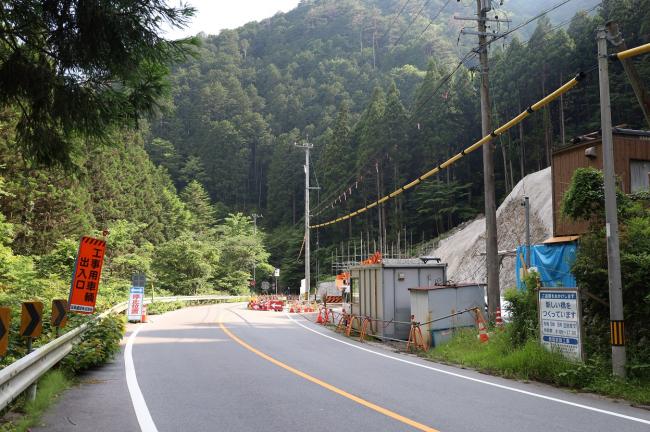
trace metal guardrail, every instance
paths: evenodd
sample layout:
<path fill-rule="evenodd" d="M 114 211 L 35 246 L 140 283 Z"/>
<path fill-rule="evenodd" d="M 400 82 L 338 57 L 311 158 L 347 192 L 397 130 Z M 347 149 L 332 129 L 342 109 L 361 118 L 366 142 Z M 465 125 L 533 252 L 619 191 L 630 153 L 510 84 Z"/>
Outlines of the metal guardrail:
<path fill-rule="evenodd" d="M 127 310 L 128 302 L 122 302 L 99 315 L 89 322 L 79 326 L 46 344 L 0 370 L 0 411 L 7 406 L 71 351 L 79 338 L 89 327 L 90 323 L 98 321 L 112 313 L 119 313 Z M 155 297 L 153 302 L 195 301 L 210 300 L 223 300 L 245 298 L 245 296 L 233 296 L 206 295 L 202 296 L 187 296 Z M 146 299 L 145 303 L 150 304 L 152 299 Z"/>

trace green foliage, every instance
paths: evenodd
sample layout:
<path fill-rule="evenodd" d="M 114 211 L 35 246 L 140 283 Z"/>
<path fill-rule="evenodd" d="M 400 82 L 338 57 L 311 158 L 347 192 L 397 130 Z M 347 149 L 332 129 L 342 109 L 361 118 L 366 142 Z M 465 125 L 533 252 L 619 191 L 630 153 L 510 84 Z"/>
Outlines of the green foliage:
<path fill-rule="evenodd" d="M 576 220 L 588 220 L 597 219 L 596 225 L 601 225 L 605 215 L 604 183 L 602 171 L 594 168 L 579 168 L 574 172 L 571 183 L 562 200 L 561 210 L 564 215 Z M 624 208 L 629 205 L 627 196 L 617 188 L 617 201 L 619 209 Z"/>
<path fill-rule="evenodd" d="M 511 338 L 512 346 L 516 347 L 524 345 L 528 340 L 536 340 L 539 336 L 539 330 L 538 325 L 539 319 L 538 315 L 537 294 L 538 281 L 539 275 L 535 272 L 529 272 L 524 279 L 525 290 L 518 290 L 515 288 L 508 290 L 504 293 L 504 297 L 507 302 L 507 309 L 511 316 L 511 322 L 509 326 L 509 334 Z"/>
<path fill-rule="evenodd" d="M 152 315 L 163 314 L 163 313 L 180 309 L 184 307 L 185 303 L 181 301 L 176 301 L 172 302 L 158 302 L 150 303 L 147 307 L 147 314 Z"/>
<path fill-rule="evenodd" d="M 636 379 L 620 380 L 611 376 L 611 366 L 605 361 L 598 357 L 591 358 L 585 363 L 572 362 L 564 357 L 560 352 L 550 351 L 538 343 L 537 339 L 532 338 L 517 346 L 512 345 L 513 336 L 511 332 L 514 328 L 509 324 L 504 332 L 491 332 L 489 343 L 482 343 L 478 340 L 476 331 L 459 329 L 450 342 L 429 351 L 426 356 L 434 360 L 448 362 L 474 368 L 480 371 L 521 380 L 534 380 L 571 388 L 598 393 L 643 404 L 650 402 L 650 381 Z"/>
<path fill-rule="evenodd" d="M 120 349 L 120 342 L 123 336 L 125 329 L 125 321 L 123 316 L 115 315 L 109 315 L 98 322 L 89 322 L 89 329 L 82 334 L 80 342 L 74 346 L 73 350 L 61 361 L 61 365 L 64 369 L 74 373 L 102 365 L 111 359 Z"/>
<path fill-rule="evenodd" d="M 188 7 L 169 7 L 163 0 L 102 2 L 100 7 L 94 2 L 74 2 L 63 8 L 57 0 L 12 2 L 2 6 L 0 49 L 0 105 L 21 107 L 16 129 L 17 141 L 25 155 L 43 163 L 70 166 L 80 146 L 79 137 L 107 140 L 112 127 L 136 123 L 142 115 L 152 112 L 166 89 L 165 77 L 169 60 L 179 60 L 187 52 L 189 40 L 169 41 L 159 36 L 163 23 L 182 28 L 194 11 Z"/>
<path fill-rule="evenodd" d="M 206 291 L 209 286 L 209 281 L 214 274 L 214 270 L 218 263 L 220 253 L 214 244 L 207 239 L 198 238 L 194 235 L 188 232 L 157 247 L 154 254 L 154 262 L 153 269 L 156 273 L 159 282 L 162 288 L 167 289 L 176 294 L 191 295 Z"/>
<path fill-rule="evenodd" d="M 35 400 L 28 400 L 23 396 L 16 404 L 13 408 L 14 412 L 18 411 L 22 415 L 19 419 L 0 424 L 0 432 L 30 432 L 30 428 L 38 425 L 42 416 L 45 412 L 55 401 L 59 395 L 73 384 L 71 380 L 60 369 L 53 369 L 46 373 L 38 382 L 38 389 Z"/>
<path fill-rule="evenodd" d="M 619 220 L 620 244 L 620 255 L 624 312 L 626 324 L 626 342 L 629 361 L 629 374 L 646 379 L 650 378 L 650 350 L 647 342 L 650 336 L 646 320 L 650 313 L 650 304 L 647 300 L 647 288 L 650 281 L 650 211 L 640 203 L 636 202 L 618 210 L 622 217 Z M 580 238 L 580 244 L 572 271 L 576 278 L 579 287 L 599 299 L 604 300 L 608 299 L 607 249 L 605 236 L 602 227 L 592 226 L 591 231 Z M 591 296 L 583 297 L 583 314 L 587 330 L 585 347 L 589 355 L 607 356 L 609 352 L 609 307 Z"/>

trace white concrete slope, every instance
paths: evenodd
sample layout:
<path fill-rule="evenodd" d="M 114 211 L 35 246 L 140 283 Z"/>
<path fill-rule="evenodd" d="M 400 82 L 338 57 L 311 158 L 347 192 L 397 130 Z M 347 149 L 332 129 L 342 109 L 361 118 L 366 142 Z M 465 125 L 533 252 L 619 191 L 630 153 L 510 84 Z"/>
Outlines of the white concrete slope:
<path fill-rule="evenodd" d="M 525 218 L 524 209 L 521 205 L 524 196 L 529 196 L 531 209 L 531 240 L 533 244 L 549 238 L 552 234 L 552 202 L 551 167 L 528 175 L 519 182 L 497 209 L 498 250 L 511 250 L 525 242 Z M 486 282 L 485 251 L 485 217 L 480 217 L 453 230 L 451 235 L 440 241 L 436 248 L 430 253 L 432 256 L 441 257 L 443 262 L 448 262 L 448 278 L 455 282 Z M 500 285 L 502 290 L 515 286 L 515 257 L 504 257 L 500 269 Z"/>

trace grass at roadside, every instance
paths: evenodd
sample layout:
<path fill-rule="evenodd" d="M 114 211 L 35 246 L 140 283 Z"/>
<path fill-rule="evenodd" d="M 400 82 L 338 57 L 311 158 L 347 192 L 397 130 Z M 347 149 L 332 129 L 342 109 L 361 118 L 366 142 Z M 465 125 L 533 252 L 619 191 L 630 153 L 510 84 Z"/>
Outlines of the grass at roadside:
<path fill-rule="evenodd" d="M 492 332 L 489 343 L 480 343 L 474 331 L 464 330 L 458 332 L 450 342 L 427 352 L 425 356 L 433 360 L 470 367 L 486 373 L 523 380 L 533 380 L 582 391 L 593 392 L 612 397 L 625 399 L 640 404 L 650 404 L 650 383 L 636 379 L 620 380 L 610 375 L 610 367 L 606 362 L 599 359 L 590 359 L 583 363 L 572 362 L 564 358 L 560 353 L 548 351 L 535 340 L 530 340 L 518 347 L 512 346 L 507 332 Z"/>
<path fill-rule="evenodd" d="M 72 382 L 63 371 L 56 369 L 50 371 L 41 378 L 38 383 L 38 390 L 36 394 L 36 399 L 32 401 L 26 401 L 23 396 L 13 409 L 13 413 L 19 414 L 19 418 L 12 420 L 0 425 L 0 431 L 5 432 L 23 432 L 27 431 L 32 427 L 38 425 L 44 412 L 50 407 L 61 393 L 72 385 Z"/>

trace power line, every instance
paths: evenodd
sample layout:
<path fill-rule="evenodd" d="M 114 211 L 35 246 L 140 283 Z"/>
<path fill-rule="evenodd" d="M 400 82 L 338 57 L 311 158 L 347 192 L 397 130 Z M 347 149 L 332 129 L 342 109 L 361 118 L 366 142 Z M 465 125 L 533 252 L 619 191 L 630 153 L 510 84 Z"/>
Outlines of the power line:
<path fill-rule="evenodd" d="M 564 0 L 548 9 L 541 12 L 537 15 L 531 18 L 509 30 L 499 35 L 494 37 L 488 44 L 492 43 L 507 36 L 547 14 L 553 11 L 573 0 Z"/>
<path fill-rule="evenodd" d="M 547 31 L 539 35 L 540 36 L 544 36 L 557 30 L 560 28 L 565 26 L 573 21 L 574 17 L 571 17 L 571 18 L 561 23 L 556 25 Z M 602 2 L 599 2 L 592 7 L 590 9 L 584 10 L 584 12 L 589 13 L 593 11 L 597 8 L 602 5 Z M 531 37 L 529 39 L 522 43 L 522 46 L 526 46 L 532 42 L 532 41 Z"/>
<path fill-rule="evenodd" d="M 354 217 L 382 204 L 387 201 L 418 185 L 431 176 L 447 168 L 468 154 L 476 150 L 516 125 L 533 113 L 539 110 L 576 86 L 584 77 L 585 73 L 581 73 L 551 93 L 542 98 L 512 119 L 483 137 L 467 148 L 456 154 L 444 162 L 421 175 L 409 183 L 380 198 L 366 206 L 340 217 L 321 223 L 312 226 L 309 228 L 318 228 L 328 226 Z"/>
<path fill-rule="evenodd" d="M 432 0 L 427 0 L 416 14 L 407 27 L 400 35 L 396 41 L 392 44 L 394 46 L 391 50 L 391 52 L 395 49 L 396 45 L 400 42 L 402 38 L 408 31 L 412 26 L 420 15 L 424 9 L 431 1 Z"/>
<path fill-rule="evenodd" d="M 441 7 L 435 15 L 431 18 L 429 23 L 416 39 L 417 40 L 419 40 L 422 36 L 430 27 L 439 16 L 442 12 L 449 4 L 452 0 L 447 0 L 445 4 Z"/>
<path fill-rule="evenodd" d="M 470 51 L 458 62 L 451 72 L 446 75 L 432 92 L 429 97 L 416 108 L 411 114 L 410 118 L 413 119 L 420 110 L 433 98 L 442 87 L 442 86 L 446 84 L 465 62 L 473 57 L 475 57 L 477 53 L 474 51 Z"/>
<path fill-rule="evenodd" d="M 396 21 L 398 17 L 399 17 L 406 7 L 409 4 L 410 0 L 406 0 L 402 7 L 397 14 L 396 14 L 386 30 L 382 36 L 379 40 L 380 41 L 381 41 L 385 38 Z"/>

